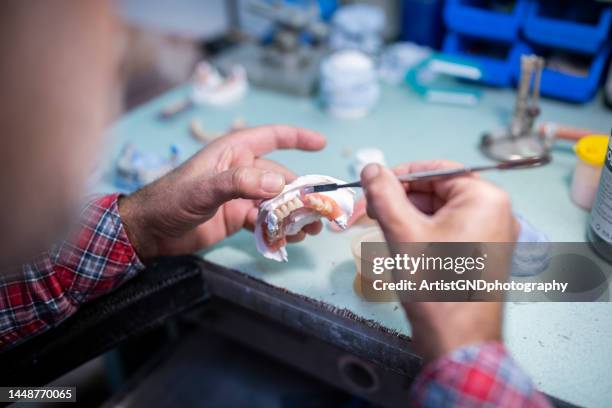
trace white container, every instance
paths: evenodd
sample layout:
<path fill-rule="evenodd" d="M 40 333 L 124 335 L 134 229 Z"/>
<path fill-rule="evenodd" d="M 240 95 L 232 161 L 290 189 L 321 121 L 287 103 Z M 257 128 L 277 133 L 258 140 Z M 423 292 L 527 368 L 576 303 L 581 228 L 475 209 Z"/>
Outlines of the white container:
<path fill-rule="evenodd" d="M 595 135 L 590 135 L 580 139 L 574 149 L 577 156 L 577 160 L 573 176 L 571 188 L 571 197 L 573 202 L 582 208 L 589 210 L 591 209 L 598 189 L 600 177 L 605 157 L 608 141 L 607 136 Z"/>
<path fill-rule="evenodd" d="M 386 163 L 384 153 L 379 149 L 371 147 L 372 148 L 364 148 L 360 149 L 355 153 L 353 163 L 353 170 L 355 177 L 360 177 L 361 171 L 369 164 L 376 163 L 386 167 Z"/>
<path fill-rule="evenodd" d="M 385 15 L 383 9 L 377 6 L 368 4 L 351 4 L 339 8 L 334 15 L 331 26 L 331 31 L 329 41 L 331 48 L 336 51 L 349 49 L 361 51 L 369 55 L 373 55 L 378 53 L 383 44 L 383 38 L 382 34 L 385 27 Z"/>
<path fill-rule="evenodd" d="M 379 85 L 374 63 L 368 56 L 358 51 L 347 50 L 337 52 L 329 56 L 322 62 L 321 69 L 320 98 L 325 108 L 331 115 L 341 118 L 357 118 L 365 116 L 377 103 L 379 95 Z"/>

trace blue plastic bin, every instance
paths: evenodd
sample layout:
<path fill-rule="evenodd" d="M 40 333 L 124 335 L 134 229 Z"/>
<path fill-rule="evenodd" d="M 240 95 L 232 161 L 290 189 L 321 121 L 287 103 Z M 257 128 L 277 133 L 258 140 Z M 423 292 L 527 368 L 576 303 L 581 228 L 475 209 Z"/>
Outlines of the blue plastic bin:
<path fill-rule="evenodd" d="M 443 0 L 402 0 L 401 33 L 401 39 L 434 48 L 439 48 L 443 39 L 444 29 L 442 18 Z"/>
<path fill-rule="evenodd" d="M 519 32 L 531 3 L 527 0 L 518 0 L 512 4 L 512 2 L 508 1 L 509 10 L 507 12 L 500 10 L 495 10 L 494 3 L 500 3 L 489 0 L 447 0 L 444 12 L 444 19 L 449 30 L 462 34 L 499 41 L 513 42 L 518 38 Z"/>
<path fill-rule="evenodd" d="M 582 103 L 587 102 L 593 98 L 598 89 L 610 51 L 610 46 L 606 45 L 594 56 L 581 55 L 582 58 L 589 58 L 588 75 L 578 75 L 551 69 L 547 61 L 547 67 L 543 70 L 541 84 L 541 91 L 542 95 L 560 99 L 576 103 Z M 550 56 L 551 49 L 547 49 L 542 47 L 537 48 L 533 48 L 523 42 L 517 46 L 518 55 L 527 54 L 536 54 L 546 58 Z M 516 81 L 520 78 L 520 63 L 514 65 L 513 74 Z"/>
<path fill-rule="evenodd" d="M 530 4 L 523 29 L 525 37 L 536 44 L 564 49 L 584 53 L 595 54 L 601 49 L 608 36 L 612 19 L 612 8 L 588 0 L 574 1 L 567 1 L 557 0 L 553 2 L 547 1 Z"/>
<path fill-rule="evenodd" d="M 445 39 L 443 47 L 443 51 L 448 54 L 457 56 L 465 59 L 471 61 L 481 69 L 483 77 L 478 81 L 493 86 L 504 87 L 511 86 L 513 82 L 513 66 L 517 64 L 521 54 L 515 45 L 504 43 L 487 41 L 466 36 L 455 33 L 448 33 Z M 495 55 L 491 55 L 490 50 L 496 51 Z"/>

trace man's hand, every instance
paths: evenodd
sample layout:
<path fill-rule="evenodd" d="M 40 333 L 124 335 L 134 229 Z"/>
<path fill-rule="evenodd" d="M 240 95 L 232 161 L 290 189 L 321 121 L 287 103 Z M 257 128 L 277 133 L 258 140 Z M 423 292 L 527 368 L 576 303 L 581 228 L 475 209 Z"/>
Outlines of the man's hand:
<path fill-rule="evenodd" d="M 325 138 L 316 132 L 287 126 L 263 126 L 236 131 L 214 141 L 172 172 L 131 195 L 120 200 L 119 210 L 128 235 L 140 258 L 146 260 L 157 256 L 191 253 L 222 240 L 243 228 L 253 229 L 259 201 L 279 195 L 287 181 L 296 178 L 290 171 L 280 165 L 261 156 L 278 149 L 296 149 L 316 152 L 325 146 Z M 302 240 L 306 233 L 315 234 L 321 230 L 321 222 L 307 225 L 303 231 L 287 240 L 294 242 Z"/>
<path fill-rule="evenodd" d="M 366 197 L 368 215 L 380 224 L 392 253 L 394 252 L 393 242 L 515 242 L 518 234 L 518 226 L 512 214 L 510 199 L 507 193 L 474 175 L 443 180 L 418 182 L 402 185 L 395 175 L 443 168 L 460 167 L 457 163 L 443 161 L 410 163 L 399 166 L 392 171 L 378 165 L 369 165 L 362 171 L 361 178 Z M 403 304 L 413 328 L 413 341 L 426 361 L 432 360 L 462 346 L 484 341 L 501 339 L 502 304 L 498 303 L 465 302 L 461 303 L 426 302 L 416 303 Z"/>

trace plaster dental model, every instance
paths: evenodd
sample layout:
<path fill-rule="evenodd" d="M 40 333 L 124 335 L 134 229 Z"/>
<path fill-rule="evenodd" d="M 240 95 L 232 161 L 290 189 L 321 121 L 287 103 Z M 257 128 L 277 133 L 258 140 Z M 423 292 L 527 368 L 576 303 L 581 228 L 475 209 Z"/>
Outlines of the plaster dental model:
<path fill-rule="evenodd" d="M 192 87 L 190 95 L 181 99 L 173 101 L 161 109 L 159 113 L 159 117 L 164 120 L 168 120 L 179 114 L 192 108 L 195 104 L 217 106 L 225 106 L 242 99 L 248 90 L 248 82 L 245 69 L 240 65 L 234 65 L 229 68 L 229 73 L 224 76 L 212 65 L 202 60 L 196 67 L 192 79 Z"/>
<path fill-rule="evenodd" d="M 221 136 L 221 132 L 211 132 L 206 130 L 203 125 L 201 121 L 195 118 L 190 122 L 189 129 L 190 133 L 193 138 L 203 143 L 209 143 Z"/>
<path fill-rule="evenodd" d="M 316 193 L 306 193 L 305 188 L 313 185 L 331 183 L 345 183 L 342 181 L 331 177 L 319 175 L 307 175 L 298 178 L 293 182 L 285 186 L 283 192 L 275 198 L 262 202 L 259 207 L 259 212 L 255 227 L 255 236 L 257 249 L 264 257 L 281 262 L 288 260 L 286 249 L 286 237 L 297 234 L 303 227 L 324 217 L 333 222 L 341 228 L 346 228 L 348 220 L 353 212 L 355 192 L 348 188 L 328 192 Z"/>
<path fill-rule="evenodd" d="M 220 132 L 210 131 L 206 129 L 201 121 L 197 118 L 193 118 L 189 125 L 189 131 L 192 137 L 198 141 L 206 144 L 212 142 L 217 138 L 223 136 L 224 132 Z M 233 120 L 230 126 L 225 133 L 229 133 L 243 129 L 247 127 L 247 123 L 245 119 L 240 116 L 236 116 Z"/>
<path fill-rule="evenodd" d="M 237 65 L 232 66 L 229 73 L 225 77 L 212 65 L 202 60 L 197 66 L 194 73 L 193 80 L 192 100 L 198 104 L 204 104 L 216 106 L 222 106 L 230 104 L 243 98 L 248 88 L 248 83 L 244 67 Z"/>
<path fill-rule="evenodd" d="M 169 172 L 177 166 L 179 161 L 179 155 L 178 148 L 172 144 L 170 151 L 170 158 L 162 158 L 150 153 L 138 151 L 134 145 L 128 143 L 124 146 L 116 163 L 116 172 L 115 183 L 118 187 L 128 191 L 133 191 L 155 180 Z"/>

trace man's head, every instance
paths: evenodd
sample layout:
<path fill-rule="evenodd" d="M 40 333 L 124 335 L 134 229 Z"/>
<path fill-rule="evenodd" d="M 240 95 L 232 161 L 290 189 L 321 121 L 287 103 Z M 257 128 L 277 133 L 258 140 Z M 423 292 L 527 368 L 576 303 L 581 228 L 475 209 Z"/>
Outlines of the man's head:
<path fill-rule="evenodd" d="M 59 0 L 49 1 L 27 0 L 5 0 L 0 5 L 0 126 L 1 138 L 0 157 L 0 266 L 9 262 L 21 261 L 47 245 L 68 225 L 82 193 L 86 179 L 93 169 L 103 129 L 108 122 L 115 74 L 114 25 L 108 2 L 95 0 Z"/>

